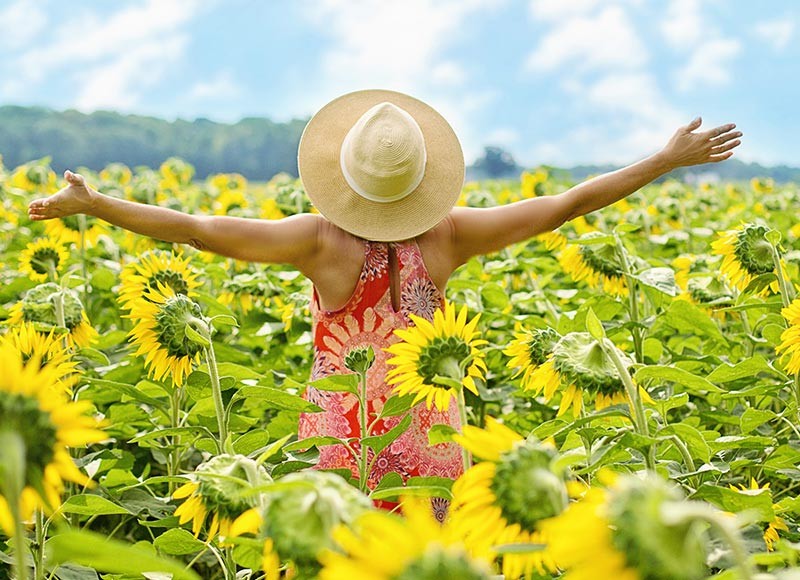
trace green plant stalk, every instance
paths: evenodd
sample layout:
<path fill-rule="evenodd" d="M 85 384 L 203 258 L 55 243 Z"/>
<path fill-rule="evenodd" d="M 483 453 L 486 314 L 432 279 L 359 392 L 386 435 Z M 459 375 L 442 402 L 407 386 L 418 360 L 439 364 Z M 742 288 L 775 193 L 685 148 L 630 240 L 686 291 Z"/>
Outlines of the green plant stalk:
<path fill-rule="evenodd" d="M 225 410 L 222 398 L 220 379 L 215 355 L 209 329 L 207 327 L 202 329 L 205 337 L 208 341 L 210 345 L 204 348 L 210 378 L 219 434 L 218 445 L 218 449 L 222 452 L 228 437 L 228 431 L 225 419 Z"/>
<path fill-rule="evenodd" d="M 468 423 L 466 409 L 466 405 L 463 384 L 459 390 L 458 388 L 457 403 L 462 432 L 464 428 Z M 465 473 L 469 470 L 472 465 L 471 453 L 463 446 L 461 447 L 462 455 L 462 459 Z"/>
<path fill-rule="evenodd" d="M 622 265 L 624 274 L 628 285 L 629 311 L 630 320 L 633 324 L 631 332 L 634 343 L 634 349 L 636 361 L 640 363 L 644 362 L 643 351 L 643 341 L 642 330 L 639 325 L 640 319 L 638 305 L 638 284 L 636 280 L 633 276 L 626 252 L 619 235 L 614 233 L 616 248 Z"/>
<path fill-rule="evenodd" d="M 26 532 L 22 520 L 20 509 L 20 501 L 25 482 L 25 459 L 26 455 L 25 444 L 21 437 L 16 433 L 3 430 L 0 434 L 0 479 L 0 490 L 6 499 L 14 524 L 15 533 L 13 538 L 14 552 L 14 567 L 17 580 L 28 580 L 29 576 L 25 558 L 26 550 Z"/>
<path fill-rule="evenodd" d="M 88 312 L 89 286 L 88 269 L 86 255 L 86 228 L 87 230 L 86 217 L 83 213 L 77 215 L 80 233 L 80 241 L 79 252 L 82 266 L 83 288 L 84 307 Z"/>
<path fill-rule="evenodd" d="M 44 551 L 47 530 L 45 522 L 44 515 L 40 509 L 37 509 L 35 513 L 35 544 L 32 550 L 34 561 L 35 580 L 45 580 Z"/>
<path fill-rule="evenodd" d="M 173 391 L 170 400 L 171 422 L 171 427 L 176 428 L 180 426 L 180 413 L 182 401 L 182 389 L 173 385 Z M 182 451 L 180 447 L 181 441 L 180 435 L 174 435 L 172 438 L 173 449 L 170 455 L 171 459 L 168 469 L 168 474 L 171 478 L 179 474 Z M 174 493 L 176 486 L 176 482 L 171 479 L 169 483 L 169 490 L 170 496 Z"/>
<path fill-rule="evenodd" d="M 617 351 L 615 346 L 607 339 L 603 339 L 600 343 L 605 353 L 611 360 L 617 370 L 624 385 L 633 409 L 633 419 L 634 427 L 637 433 L 646 437 L 650 437 L 649 428 L 642 401 L 637 388 Z M 655 470 L 655 449 L 651 446 L 649 452 L 645 457 L 648 469 Z"/>
<path fill-rule="evenodd" d="M 359 488 L 362 493 L 367 493 L 368 483 L 368 473 L 367 469 L 368 463 L 368 449 L 363 443 L 363 439 L 370 436 L 370 426 L 368 425 L 367 392 L 367 386 L 366 373 L 359 372 L 359 390 L 358 394 L 359 412 L 359 417 L 361 440 L 359 443 L 360 452 L 359 457 Z"/>

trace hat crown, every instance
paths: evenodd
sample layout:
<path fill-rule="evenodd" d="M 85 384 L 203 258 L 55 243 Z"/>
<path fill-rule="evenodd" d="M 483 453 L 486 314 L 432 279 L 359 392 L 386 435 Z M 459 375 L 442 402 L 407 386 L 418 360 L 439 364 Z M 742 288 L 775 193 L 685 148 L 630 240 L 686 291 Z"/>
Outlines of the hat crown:
<path fill-rule="evenodd" d="M 426 151 L 423 133 L 415 119 L 403 109 L 389 102 L 382 102 L 372 107 L 359 118 L 344 138 L 341 148 L 340 161 L 342 172 L 349 186 L 361 196 L 372 201 L 385 203 L 400 200 L 418 187 L 425 173 Z"/>

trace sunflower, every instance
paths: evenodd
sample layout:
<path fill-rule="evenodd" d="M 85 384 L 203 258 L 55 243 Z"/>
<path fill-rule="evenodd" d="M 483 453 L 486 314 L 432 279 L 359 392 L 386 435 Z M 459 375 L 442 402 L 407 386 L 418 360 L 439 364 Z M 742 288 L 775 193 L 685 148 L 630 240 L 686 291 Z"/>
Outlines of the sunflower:
<path fill-rule="evenodd" d="M 431 512 L 429 502 L 420 498 L 404 498 L 402 502 L 404 518 L 385 512 L 367 512 L 357 520 L 354 531 L 344 527 L 336 528 L 334 538 L 341 547 L 344 553 L 326 550 L 320 556 L 323 567 L 319 574 L 319 580 L 438 580 L 444 578 L 457 578 L 461 580 L 487 580 L 493 576 L 487 562 L 471 557 L 451 526 L 447 523 L 440 525 Z"/>
<path fill-rule="evenodd" d="M 241 210 L 248 208 L 248 202 L 242 190 L 224 190 L 215 198 L 213 205 L 213 211 L 214 215 L 227 215 L 231 213 L 241 214 Z"/>
<path fill-rule="evenodd" d="M 259 305 L 263 306 L 272 295 L 278 293 L 276 289 L 263 274 L 255 273 L 238 274 L 223 282 L 223 287 L 218 297 L 220 303 L 230 307 L 236 302 L 244 315 L 252 310 L 254 306 Z"/>
<path fill-rule="evenodd" d="M 781 344 L 776 347 L 776 351 L 784 359 L 789 356 L 789 360 L 786 364 L 786 370 L 793 374 L 800 374 L 800 298 L 793 300 L 789 306 L 782 309 L 781 313 L 788 323 L 788 328 L 783 331 L 781 335 Z"/>
<path fill-rule="evenodd" d="M 488 343 L 478 338 L 476 328 L 480 314 L 467 323 L 467 306 L 463 306 L 458 315 L 452 303 L 446 303 L 444 309 L 435 310 L 432 322 L 413 314 L 409 315 L 414 325 L 406 329 L 399 329 L 394 332 L 401 340 L 384 350 L 395 356 L 386 362 L 393 367 L 387 373 L 387 383 L 395 386 L 395 392 L 402 395 L 416 394 L 415 403 L 425 399 L 428 409 L 435 403 L 438 410 L 443 411 L 448 409 L 452 396 L 458 394 L 458 389 L 466 388 L 478 395 L 475 379 L 483 380 L 486 370 L 483 354 L 478 348 Z M 444 377 L 444 381 L 440 382 L 440 377 Z"/>
<path fill-rule="evenodd" d="M 68 390 L 69 382 L 68 378 L 76 371 L 77 364 L 72 358 L 69 351 L 64 349 L 60 337 L 51 330 L 46 333 L 37 331 L 31 322 L 22 322 L 0 338 L 0 344 L 9 343 L 20 352 L 25 362 L 34 359 L 39 361 L 40 366 L 48 366 L 53 368 L 58 378 L 58 382 L 64 385 L 65 390 Z"/>
<path fill-rule="evenodd" d="M 142 299 L 144 293 L 147 288 L 158 288 L 159 283 L 170 287 L 175 294 L 181 294 L 192 298 L 194 290 L 201 285 L 197 280 L 198 274 L 196 270 L 191 267 L 189 258 L 179 254 L 162 250 L 152 250 L 142 254 L 138 260 L 125 266 L 120 275 L 120 286 L 118 300 L 124 309 L 131 310 L 133 303 Z"/>
<path fill-rule="evenodd" d="M 267 198 L 262 203 L 260 209 L 259 217 L 263 219 L 274 220 L 283 219 L 285 215 L 274 198 Z"/>
<path fill-rule="evenodd" d="M 515 334 L 515 338 L 503 352 L 512 359 L 507 363 L 507 368 L 517 369 L 515 377 L 522 374 L 522 387 L 526 390 L 531 390 L 534 386 L 531 382 L 532 373 L 540 365 L 546 362 L 555 344 L 562 337 L 559 333 L 550 327 L 543 329 L 525 330 Z"/>
<path fill-rule="evenodd" d="M 655 475 L 649 475 L 643 479 L 636 476 L 627 476 L 616 479 L 609 488 L 591 487 L 581 499 L 571 505 L 559 515 L 540 524 L 548 540 L 548 548 L 559 566 L 567 570 L 566 577 L 572 580 L 593 580 L 599 578 L 621 580 L 699 580 L 706 577 L 708 572 L 705 564 L 707 539 L 704 530 L 708 528 L 693 518 L 671 518 L 670 514 L 681 511 L 686 502 L 678 488 Z"/>
<path fill-rule="evenodd" d="M 137 347 L 136 356 L 145 355 L 145 364 L 148 368 L 149 375 L 159 381 L 170 375 L 174 385 L 178 387 L 182 385 L 186 377 L 192 370 L 193 364 L 198 361 L 203 347 L 189 337 L 186 332 L 186 326 L 197 320 L 204 320 L 200 306 L 183 294 L 176 294 L 171 287 L 159 284 L 157 289 L 149 288 L 144 291 L 143 299 L 131 304 L 131 312 L 124 317 L 136 320 L 135 325 L 129 336 Z"/>
<path fill-rule="evenodd" d="M 611 244 L 600 243 L 583 245 L 575 244 L 567 244 L 558 256 L 559 263 L 564 271 L 575 281 L 583 281 L 595 288 L 602 288 L 605 292 L 617 296 L 625 296 L 628 292 L 625 276 L 615 246 Z M 604 236 L 599 232 L 590 232 L 580 237 L 581 241 Z"/>
<path fill-rule="evenodd" d="M 474 554 L 493 559 L 497 554 L 494 549 L 502 545 L 531 545 L 531 552 L 515 551 L 503 555 L 502 571 L 506 578 L 530 577 L 534 572 L 544 575 L 556 571 L 555 564 L 548 552 L 536 549 L 545 541 L 538 528 L 539 522 L 559 514 L 567 507 L 567 471 L 558 465 L 555 450 L 534 440 L 525 440 L 515 432 L 489 417 L 486 429 L 469 426 L 463 427 L 463 435 L 455 435 L 454 440 L 483 460 L 472 467 L 454 483 L 451 508 L 451 524 Z"/>
<path fill-rule="evenodd" d="M 535 368 L 530 374 L 526 389 L 535 395 L 543 394 L 546 401 L 550 401 L 559 389 L 563 389 L 558 415 L 564 415 L 571 407 L 574 418 L 579 417 L 583 406 L 583 393 L 587 392 L 594 396 L 595 408 L 599 410 L 615 404 L 626 403 L 628 399 L 626 390 L 613 363 L 604 352 L 600 344 L 587 333 L 574 332 L 566 335 L 553 345 L 551 354 L 546 361 Z M 648 402 L 652 401 L 645 391 L 640 389 L 643 400 Z"/>
<path fill-rule="evenodd" d="M 75 466 L 66 448 L 99 442 L 107 438 L 95 419 L 85 414 L 92 406 L 88 401 L 71 402 L 59 384 L 61 376 L 56 365 L 41 364 L 36 356 L 26 363 L 22 354 L 10 340 L 2 340 L 0 347 L 0 431 L 13 433 L 20 438 L 25 450 L 24 488 L 20 500 L 20 516 L 23 521 L 28 521 L 35 509 L 43 509 L 49 513 L 59 506 L 65 480 L 88 486 L 91 482 Z M 15 531 L 8 498 L 0 496 L 0 526 L 9 536 Z"/>
<path fill-rule="evenodd" d="M 546 249 L 549 251 L 562 250 L 567 244 L 567 239 L 564 235 L 557 231 L 550 231 L 536 236 L 536 239 L 544 244 Z"/>
<path fill-rule="evenodd" d="M 780 537 L 778 530 L 788 532 L 789 530 L 785 520 L 776 514 L 768 524 L 766 529 L 763 534 L 763 538 L 768 551 L 774 551 L 774 544 L 779 541 Z M 755 478 L 751 478 L 750 486 L 740 485 L 739 486 L 729 485 L 730 489 L 737 492 L 747 494 L 754 494 L 769 493 L 771 498 L 770 484 L 769 482 L 760 487 Z M 781 509 L 778 504 L 773 504 L 773 510 Z"/>
<path fill-rule="evenodd" d="M 49 276 L 55 277 L 70 256 L 62 243 L 46 238 L 40 238 L 28 244 L 26 248 L 20 253 L 20 271 L 28 274 L 29 278 L 35 282 L 45 282 Z"/>
<path fill-rule="evenodd" d="M 773 259 L 771 246 L 764 236 L 770 231 L 766 226 L 754 224 L 744 224 L 734 229 L 723 232 L 717 240 L 712 243 L 713 254 L 724 256 L 721 267 L 721 273 L 733 286 L 742 291 L 758 276 L 774 272 L 775 266 Z M 779 290 L 779 282 L 775 279 L 768 287 L 776 294 Z"/>
<path fill-rule="evenodd" d="M 186 500 L 174 511 L 181 525 L 191 521 L 194 535 L 199 535 L 210 514 L 212 515 L 207 531 L 207 538 L 212 539 L 219 535 L 226 537 L 233 537 L 246 533 L 257 534 L 261 521 L 258 509 L 258 495 L 246 492 L 252 488 L 270 483 L 272 480 L 265 468 L 246 456 L 225 454 L 217 456 L 198 466 L 194 474 L 195 481 L 184 484 L 174 492 L 173 498 Z"/>
<path fill-rule="evenodd" d="M 96 330 L 90 325 L 81 301 L 74 290 L 67 288 L 62 288 L 57 284 L 49 282 L 37 286 L 28 291 L 22 299 L 11 308 L 9 320 L 10 325 L 18 325 L 24 322 L 33 323 L 37 329 L 60 329 L 57 313 L 58 302 L 62 302 L 67 343 L 71 347 L 87 347 L 95 340 L 98 334 Z"/>
<path fill-rule="evenodd" d="M 81 220 L 85 220 L 84 233 L 84 242 L 87 247 L 91 247 L 97 244 L 100 236 L 108 234 L 108 227 L 103 222 L 92 216 L 86 215 L 75 215 L 51 220 L 49 220 L 45 223 L 45 231 L 50 238 L 57 240 L 61 243 L 66 245 L 72 243 L 76 245 L 81 245 Z"/>

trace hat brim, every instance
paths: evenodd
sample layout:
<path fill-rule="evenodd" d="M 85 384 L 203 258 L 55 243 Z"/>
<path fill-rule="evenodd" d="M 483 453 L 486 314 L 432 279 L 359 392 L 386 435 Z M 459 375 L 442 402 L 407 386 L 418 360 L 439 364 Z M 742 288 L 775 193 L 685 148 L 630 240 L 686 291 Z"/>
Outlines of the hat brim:
<path fill-rule="evenodd" d="M 464 157 L 458 138 L 449 123 L 433 108 L 421 101 L 403 93 L 378 89 L 358 91 L 343 95 L 327 104 L 314 115 L 305 128 L 300 141 L 298 153 L 298 168 L 300 177 L 307 194 L 314 205 L 325 218 L 341 228 L 359 237 L 376 241 L 395 241 L 413 238 L 432 228 L 445 218 L 457 201 L 464 182 L 465 168 Z M 416 120 L 423 134 L 427 155 L 425 170 L 422 180 L 417 188 L 401 200 L 385 203 L 368 200 L 352 189 L 345 179 L 340 164 L 340 152 L 342 143 L 349 130 L 362 115 L 372 107 L 383 102 L 389 102 L 405 110 Z"/>

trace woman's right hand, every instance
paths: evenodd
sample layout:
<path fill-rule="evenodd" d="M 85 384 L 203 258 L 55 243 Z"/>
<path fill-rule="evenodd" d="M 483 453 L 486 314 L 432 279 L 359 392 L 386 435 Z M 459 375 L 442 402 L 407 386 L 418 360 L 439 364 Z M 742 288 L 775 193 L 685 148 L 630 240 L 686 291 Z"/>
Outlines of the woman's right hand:
<path fill-rule="evenodd" d="M 89 213 L 93 206 L 98 193 L 86 185 L 84 177 L 68 170 L 63 173 L 68 185 L 50 197 L 37 199 L 29 203 L 28 214 L 30 219 L 36 221 L 65 217 L 76 214 Z"/>

